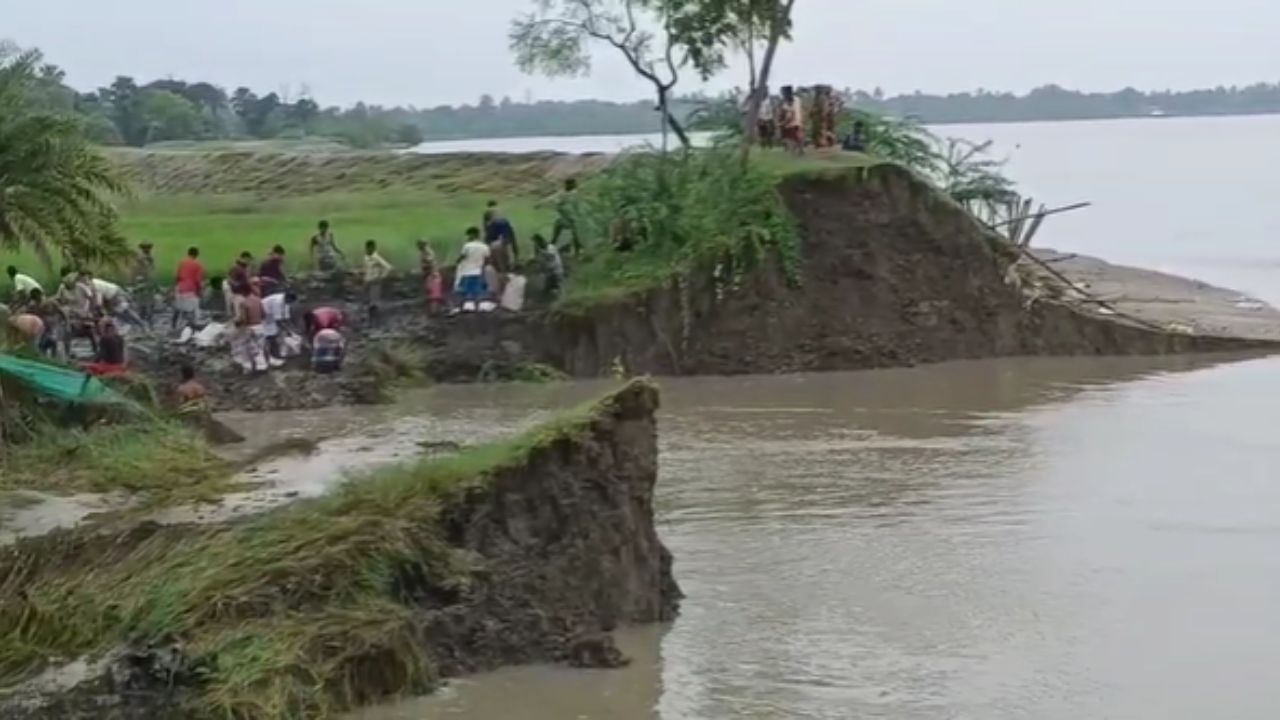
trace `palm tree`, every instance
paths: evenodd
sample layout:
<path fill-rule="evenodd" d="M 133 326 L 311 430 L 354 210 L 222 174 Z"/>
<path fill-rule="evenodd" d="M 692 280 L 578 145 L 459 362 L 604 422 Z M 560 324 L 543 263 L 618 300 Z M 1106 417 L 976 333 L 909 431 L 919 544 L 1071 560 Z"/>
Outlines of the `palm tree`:
<path fill-rule="evenodd" d="M 55 251 L 64 260 L 89 263 L 113 262 L 127 254 L 126 242 L 116 229 L 116 212 L 109 195 L 126 191 L 124 183 L 106 158 L 87 141 L 80 118 L 37 110 L 31 102 L 33 89 L 38 81 L 39 52 L 30 51 L 0 58 L 0 118 L 0 248 L 14 252 L 26 247 L 35 252 L 47 266 L 51 265 Z"/>

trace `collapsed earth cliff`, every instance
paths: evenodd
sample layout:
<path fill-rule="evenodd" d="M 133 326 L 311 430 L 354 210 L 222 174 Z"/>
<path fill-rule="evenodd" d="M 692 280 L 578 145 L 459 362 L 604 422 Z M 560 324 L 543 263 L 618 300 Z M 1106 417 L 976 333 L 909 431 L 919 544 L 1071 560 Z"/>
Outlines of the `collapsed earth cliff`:
<path fill-rule="evenodd" d="M 631 372 L 657 374 L 730 374 L 862 369 L 963 359 L 1023 355 L 1147 355 L 1241 349 L 1257 343 L 1171 332 L 1116 317 L 1105 317 L 1047 298 L 1032 302 L 1009 268 L 1019 259 L 1015 250 L 958 206 L 903 168 L 882 164 L 860 174 L 846 171 L 797 174 L 781 180 L 779 191 L 798 224 L 802 240 L 801 266 L 793 283 L 775 265 L 742 274 L 740 281 L 717 284 L 710 269 L 658 290 L 548 318 L 538 345 L 540 359 L 577 377 L 607 374 L 619 364 Z"/>
<path fill-rule="evenodd" d="M 443 678 L 509 664 L 553 660 L 579 663 L 616 661 L 599 634 L 621 625 L 672 620 L 681 594 L 672 576 L 672 559 L 654 531 L 657 390 L 648 383 L 634 382 L 601 401 L 506 442 L 353 481 L 333 496 L 297 504 L 238 523 L 210 526 L 136 526 L 125 529 L 59 532 L 0 550 L 0 683 L 11 688 L 0 696 L 0 716 L 7 718 L 271 718 L 326 717 L 392 696 L 429 691 Z M 35 675 L 77 658 L 91 661 L 77 670 Z"/>

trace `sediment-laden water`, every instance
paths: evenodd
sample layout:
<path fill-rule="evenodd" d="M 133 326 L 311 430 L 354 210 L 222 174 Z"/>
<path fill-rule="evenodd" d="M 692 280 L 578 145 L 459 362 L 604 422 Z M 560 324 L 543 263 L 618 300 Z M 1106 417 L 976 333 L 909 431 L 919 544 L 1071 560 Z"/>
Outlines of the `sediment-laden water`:
<path fill-rule="evenodd" d="M 527 666 L 454 681 L 437 696 L 361 712 L 355 720 L 487 719 L 511 717 L 533 720 L 949 718 L 1073 720 L 1104 717 L 1161 720 L 1270 717 L 1280 704 L 1280 673 L 1274 661 L 1280 638 L 1280 481 L 1280 404 L 1274 402 L 1280 359 L 1254 359 L 1226 365 L 1221 358 L 1025 359 L 957 363 L 911 369 L 795 376 L 664 379 L 658 519 L 687 599 L 672 626 L 624 630 L 619 643 L 634 662 L 618 672 Z M 265 461 L 253 473 L 273 489 L 224 504 L 233 513 L 322 492 L 346 474 L 420 453 L 426 444 L 468 443 L 506 434 L 550 411 L 599 394 L 612 382 L 539 386 L 452 386 L 411 394 L 392 407 L 229 417 L 259 445 L 288 435 L 331 436 L 314 455 Z"/>
<path fill-rule="evenodd" d="M 659 528 L 677 560 L 677 575 L 688 597 L 674 626 L 625 632 L 621 643 L 635 661 L 621 672 L 519 667 L 456 682 L 437 697 L 363 712 L 359 720 L 495 719 L 937 718 L 1261 718 L 1280 705 L 1280 673 L 1273 659 L 1280 636 L 1280 482 L 1279 406 L 1272 400 L 1280 359 L 1225 365 L 1195 359 L 1039 359 L 964 363 L 914 369 L 807 376 L 664 380 Z M 482 414 L 498 422 L 599 388 L 448 388 L 430 394 L 434 412 Z"/>

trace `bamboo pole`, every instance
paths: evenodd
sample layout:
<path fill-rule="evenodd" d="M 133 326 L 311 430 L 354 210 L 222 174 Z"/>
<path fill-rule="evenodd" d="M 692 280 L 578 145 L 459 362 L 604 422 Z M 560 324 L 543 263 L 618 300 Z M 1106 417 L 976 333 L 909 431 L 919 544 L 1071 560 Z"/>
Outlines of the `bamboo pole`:
<path fill-rule="evenodd" d="M 995 229 L 1024 222 L 1029 219 L 1042 218 L 1052 215 L 1060 214 L 1093 206 L 1091 202 L 1082 202 L 1053 209 L 1044 210 L 1030 215 L 1026 215 L 1014 218 L 989 225 L 990 229 Z"/>

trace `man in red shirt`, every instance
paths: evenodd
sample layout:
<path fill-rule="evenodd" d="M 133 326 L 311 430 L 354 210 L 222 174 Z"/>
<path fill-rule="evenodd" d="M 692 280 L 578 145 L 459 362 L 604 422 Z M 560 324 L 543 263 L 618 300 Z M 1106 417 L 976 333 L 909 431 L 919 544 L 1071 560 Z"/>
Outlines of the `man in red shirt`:
<path fill-rule="evenodd" d="M 200 299 L 205 279 L 205 271 L 199 260 L 199 248 L 190 247 L 187 256 L 179 263 L 176 276 L 175 297 L 175 309 L 171 329 L 176 330 L 181 319 L 184 327 L 195 327 L 199 321 Z"/>

